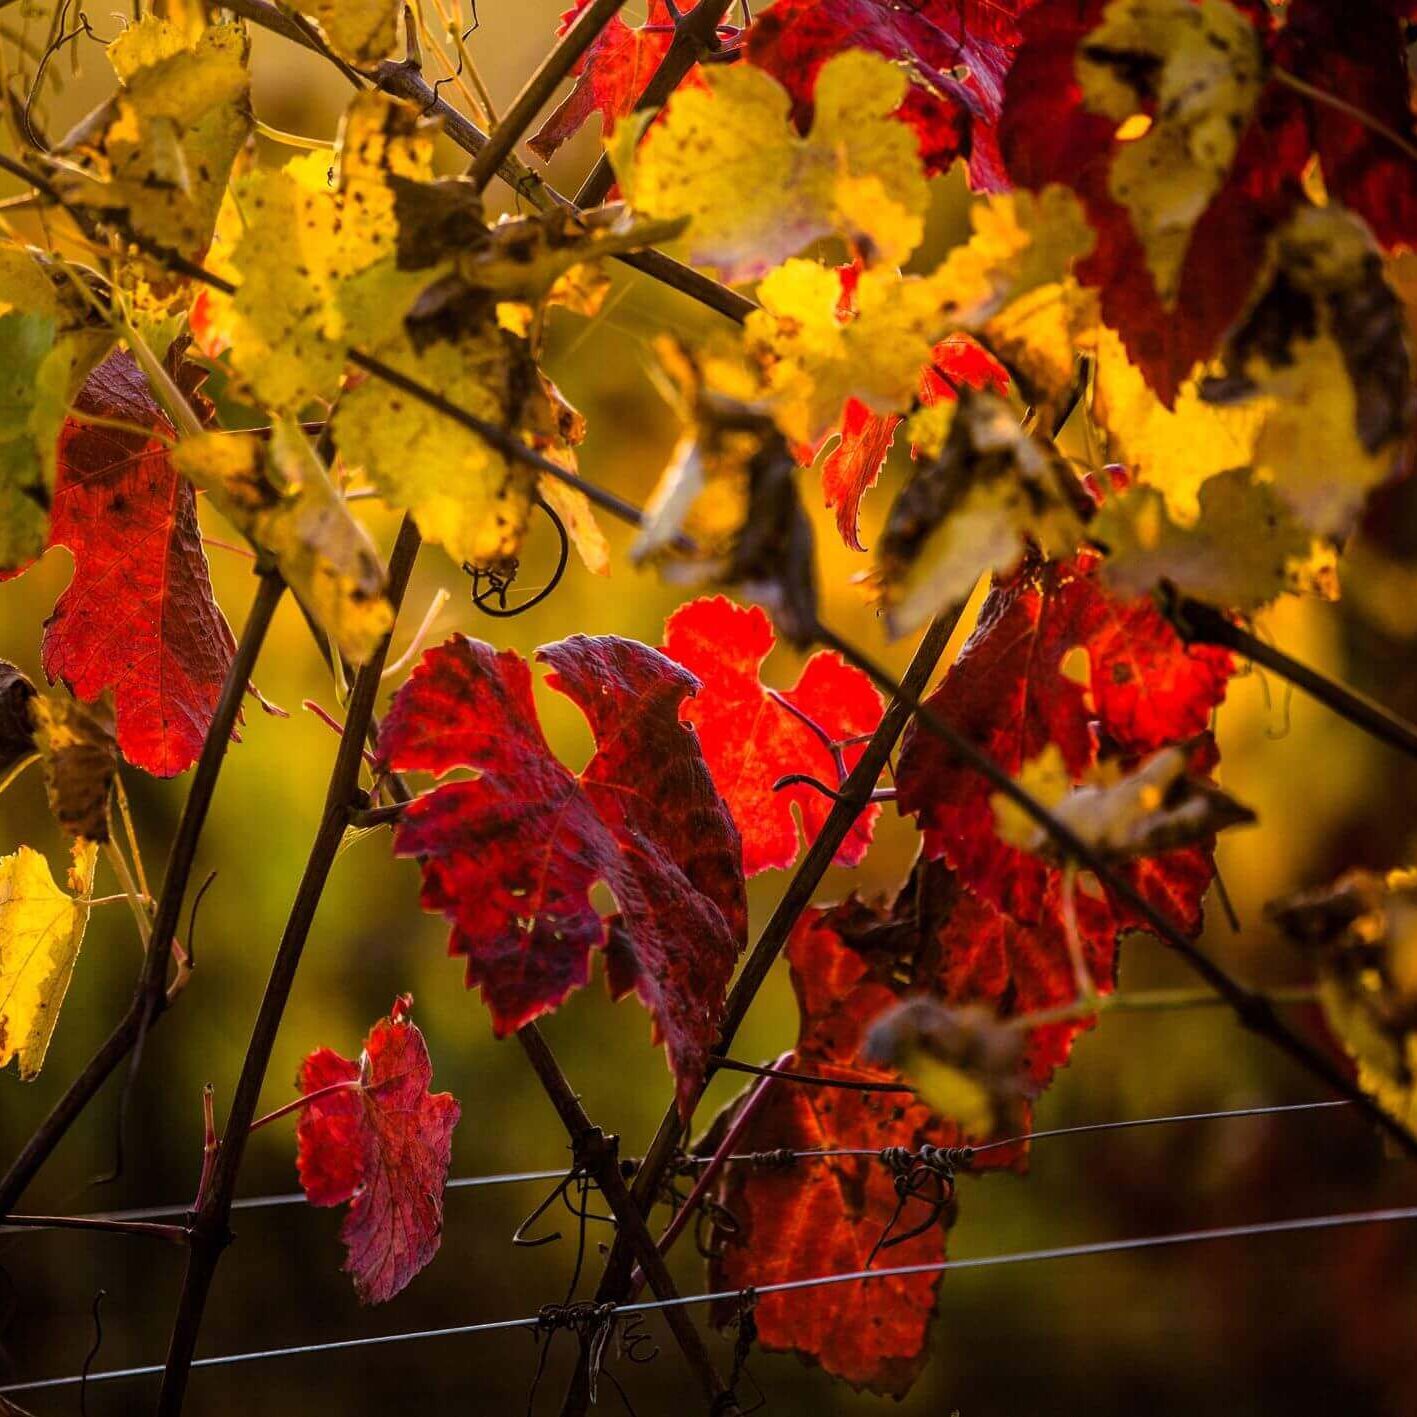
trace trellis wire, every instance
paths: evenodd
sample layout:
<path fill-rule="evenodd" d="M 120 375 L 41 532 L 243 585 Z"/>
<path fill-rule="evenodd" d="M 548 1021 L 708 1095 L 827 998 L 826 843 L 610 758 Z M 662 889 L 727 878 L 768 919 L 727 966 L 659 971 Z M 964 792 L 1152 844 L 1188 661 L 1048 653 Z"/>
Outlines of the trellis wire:
<path fill-rule="evenodd" d="M 968 1149 L 975 1154 L 1012 1145 L 1058 1137 L 1162 1125 L 1294 1113 L 1352 1106 L 1347 1099 L 1339 1099 L 1129 1119 L 1044 1130 L 974 1146 Z M 562 1179 L 567 1174 L 564 1168 L 452 1178 L 446 1182 L 445 1191 Z M 191 1209 L 188 1203 L 92 1213 L 77 1218 L 110 1221 L 140 1221 L 179 1216 Z M 304 1192 L 290 1192 L 236 1199 L 231 1209 L 247 1211 L 307 1203 Z M 828 1148 L 791 1152 L 796 1160 L 878 1156 L 879 1148 Z M 42 1227 L 7 1228 L 0 1222 L 0 1235 L 33 1234 Z M 741 1153 L 725 1158 L 730 1163 L 753 1163 L 762 1153 Z M 690 1165 L 708 1165 L 710 1156 L 684 1158 Z"/>
<path fill-rule="evenodd" d="M 1112 1240 L 921 1264 L 852 1271 L 754 1286 L 754 1292 L 760 1296 L 849 1283 L 1093 1256 L 1268 1235 L 1417 1220 L 1417 1206 L 1357 1211 Z M 525 1317 L 259 1350 L 193 1359 L 192 1368 L 212 1368 L 439 1338 L 534 1328 L 537 1315 Z M 616 1314 L 632 1314 L 736 1299 L 743 1290 L 729 1289 L 660 1300 L 629 1303 L 616 1307 Z M 0 1396 L 78 1385 L 85 1379 L 80 1374 L 0 1386 Z M 163 1363 L 89 1373 L 89 1384 L 161 1375 Z"/>

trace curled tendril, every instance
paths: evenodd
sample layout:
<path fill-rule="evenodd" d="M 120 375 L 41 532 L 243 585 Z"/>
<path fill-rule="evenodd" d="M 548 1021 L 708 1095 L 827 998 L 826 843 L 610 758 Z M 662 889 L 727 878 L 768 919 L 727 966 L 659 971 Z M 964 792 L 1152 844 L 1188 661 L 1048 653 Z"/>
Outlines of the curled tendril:
<path fill-rule="evenodd" d="M 892 1173 L 898 1201 L 896 1208 L 872 1250 L 864 1267 L 869 1269 L 880 1252 L 904 1243 L 925 1233 L 937 1223 L 954 1200 L 956 1167 L 968 1165 L 973 1156 L 970 1148 L 941 1148 L 926 1144 L 916 1152 L 897 1146 L 884 1148 L 877 1158 Z M 899 1234 L 893 1233 L 910 1199 L 921 1199 L 928 1209 L 925 1217 L 910 1229 Z"/>
<path fill-rule="evenodd" d="M 507 597 L 516 579 L 519 563 L 513 558 L 489 569 L 465 563 L 463 569 L 473 578 L 472 603 L 483 614 L 496 618 L 511 618 L 525 613 L 544 601 L 555 591 L 563 577 L 569 561 L 569 535 L 560 517 L 548 503 L 539 497 L 534 500 L 551 522 L 559 537 L 559 550 L 557 564 L 548 583 L 526 601 L 516 606 L 508 606 Z"/>

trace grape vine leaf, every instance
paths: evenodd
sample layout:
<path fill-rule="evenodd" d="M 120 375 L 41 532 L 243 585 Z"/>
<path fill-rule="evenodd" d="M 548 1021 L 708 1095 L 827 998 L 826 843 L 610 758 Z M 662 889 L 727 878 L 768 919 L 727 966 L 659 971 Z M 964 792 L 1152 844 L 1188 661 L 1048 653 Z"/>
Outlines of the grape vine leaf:
<path fill-rule="evenodd" d="M 333 51 L 355 65 L 368 65 L 390 56 L 396 47 L 398 36 L 398 22 L 402 8 L 397 0 L 302 0 L 292 8 L 317 22 L 326 36 Z"/>
<path fill-rule="evenodd" d="M 902 418 L 900 414 L 877 414 L 857 398 L 848 398 L 843 409 L 836 442 L 822 464 L 822 483 L 826 506 L 834 510 L 838 529 L 847 547 L 858 552 L 865 549 L 860 540 L 859 520 L 862 497 L 876 484 Z M 965 336 L 949 336 L 936 344 L 919 380 L 918 395 L 923 406 L 954 398 L 958 387 L 990 390 L 1002 396 L 1008 391 L 1009 374 L 986 350 Z"/>
<path fill-rule="evenodd" d="M 98 706 L 93 711 L 71 699 L 57 695 L 39 695 L 30 700 L 29 712 L 34 728 L 34 743 L 40 753 L 49 805 L 60 826 L 69 835 L 101 844 L 109 841 L 109 795 L 117 770 L 117 751 L 112 730 L 112 718 Z"/>
<path fill-rule="evenodd" d="M 461 1114 L 460 1104 L 448 1093 L 431 1093 L 432 1067 L 424 1037 L 411 1018 L 412 997 L 404 994 L 395 1000 L 389 1015 L 372 1026 L 359 1059 L 348 1059 L 326 1046 L 314 1050 L 301 1064 L 296 1085 L 305 1097 L 327 1088 L 337 1089 L 312 1100 L 301 1111 L 297 1129 L 297 1167 L 309 1203 L 326 1207 L 351 1202 L 340 1231 L 347 1253 L 344 1269 L 352 1275 L 356 1292 L 364 1304 L 384 1303 L 405 1288 L 436 1254 L 441 1240 L 444 1192 L 451 1153 L 451 1136 Z"/>
<path fill-rule="evenodd" d="M 50 513 L 56 481 L 56 445 L 70 403 L 112 342 L 112 332 L 94 314 L 60 266 L 16 245 L 0 245 L 0 579 L 12 574 L 41 554 L 48 542 Z"/>
<path fill-rule="evenodd" d="M 74 576 L 46 623 L 42 663 L 51 680 L 60 678 L 77 697 L 91 703 L 107 690 L 113 692 L 118 744 L 129 763 L 166 778 L 189 769 L 199 754 L 235 650 L 232 634 L 213 596 L 192 486 L 175 468 L 168 449 L 175 435 L 135 359 L 125 350 L 110 355 L 88 378 L 60 435 L 49 544 L 66 548 L 74 559 Z M 193 365 L 178 370 L 188 395 L 202 375 Z"/>
<path fill-rule="evenodd" d="M 37 693 L 33 682 L 11 662 L 0 659 L 0 781 L 7 780 L 15 767 L 33 756 L 37 750 L 34 740 L 34 728 L 29 708 Z"/>
<path fill-rule="evenodd" d="M 1415 988 L 1414 950 L 1417 946 L 1417 870 L 1382 872 L 1351 870 L 1330 884 L 1269 903 L 1266 913 L 1308 957 L 1317 970 L 1319 998 L 1325 1018 L 1357 1066 L 1359 1085 L 1405 1127 L 1417 1126 L 1417 1031 L 1413 1027 Z"/>
<path fill-rule="evenodd" d="M 1353 0 L 1339 7 L 1320 0 L 1293 0 L 1283 8 L 1282 23 L 1272 43 L 1276 65 L 1309 86 L 1309 92 L 1294 98 L 1303 111 L 1328 195 L 1363 217 L 1384 247 L 1412 246 L 1417 239 L 1417 167 L 1409 151 L 1417 136 L 1411 101 L 1411 78 L 1401 17 L 1383 0 Z M 1407 153 L 1391 134 L 1410 145 Z"/>
<path fill-rule="evenodd" d="M 673 17 L 665 0 L 650 0 L 642 26 L 628 26 L 619 15 L 613 15 L 571 71 L 576 80 L 568 96 L 554 109 L 527 145 L 545 162 L 597 112 L 601 113 L 602 131 L 607 137 L 619 120 L 629 114 L 672 43 Z M 563 35 L 590 0 L 580 0 L 562 14 L 557 33 Z M 693 69 L 680 86 L 696 86 L 701 82 L 698 70 Z"/>
<path fill-rule="evenodd" d="M 1082 530 L 1081 502 L 1092 508 L 1076 476 L 1051 441 L 1022 430 L 1013 409 L 995 394 L 962 389 L 956 402 L 937 402 L 912 418 L 909 427 L 919 456 L 909 478 L 890 508 L 876 555 L 874 578 L 891 636 L 907 634 L 950 606 L 965 602 L 982 572 L 1008 572 L 1036 547 L 1058 557 L 1075 550 Z"/>
<path fill-rule="evenodd" d="M 375 544 L 350 513 L 298 423 L 285 418 L 275 425 L 269 440 L 257 434 L 209 433 L 185 438 L 173 452 L 174 462 L 242 533 L 274 557 L 283 577 L 346 657 L 354 664 L 365 663 L 393 624 L 393 613 L 386 596 L 384 570 Z"/>
<path fill-rule="evenodd" d="M 808 844 L 817 837 L 831 809 L 831 799 L 803 784 L 774 791 L 774 783 L 790 774 L 808 774 L 834 790 L 838 785 L 838 762 L 833 753 L 799 714 L 811 718 L 833 743 L 872 732 L 882 716 L 881 698 L 866 676 L 830 652 L 817 652 L 806 662 L 795 686 L 778 694 L 764 688 L 759 671 L 776 643 L 768 617 L 759 607 L 743 608 L 721 596 L 693 601 L 678 608 L 666 622 L 663 652 L 697 677 L 703 687 L 684 703 L 683 717 L 694 726 L 712 777 L 742 836 L 744 873 L 750 877 L 768 868 L 791 868 L 800 851 L 795 805 Z M 840 866 L 858 866 L 870 844 L 879 807 L 871 804 L 859 815 L 833 859 Z M 841 764 L 849 771 L 865 749 L 858 743 L 841 749 Z"/>
<path fill-rule="evenodd" d="M 0 859 L 0 1069 L 16 1059 L 21 1080 L 31 1080 L 39 1074 L 71 979 L 87 922 L 98 848 L 93 841 L 75 841 L 68 883 L 71 895 L 55 884 L 45 857 L 26 845 Z"/>
<path fill-rule="evenodd" d="M 607 980 L 616 998 L 634 990 L 653 1016 L 655 1039 L 665 1045 L 681 1106 L 689 1105 L 718 1034 L 726 988 L 747 929 L 741 847 L 737 829 L 712 780 L 693 731 L 679 721 L 680 705 L 700 687 L 693 675 L 652 648 L 620 638 L 579 636 L 540 648 L 536 657 L 551 668 L 548 685 L 569 697 L 589 720 L 598 749 L 583 772 L 574 775 L 554 757 L 537 721 L 529 665 L 515 653 L 458 636 L 428 652 L 398 694 L 380 732 L 380 763 L 399 771 L 477 770 L 478 778 L 441 784 L 403 812 L 394 835 L 395 854 L 421 860 L 424 909 L 443 913 L 453 924 L 449 950 L 468 959 L 468 986 L 480 985 L 499 1037 L 552 1010 L 588 980 L 590 948 L 607 949 Z M 589 892 L 598 881 L 609 887 L 619 913 L 605 921 L 592 905 Z"/>
<path fill-rule="evenodd" d="M 1102 319 L 1120 335 L 1133 361 L 1168 407 L 1198 362 L 1211 356 L 1229 325 L 1243 312 L 1266 257 L 1266 238 L 1300 199 L 1299 177 L 1308 154 L 1307 138 L 1290 123 L 1288 99 L 1267 89 L 1263 45 L 1250 18 L 1224 0 L 1149 0 L 1128 6 L 1085 0 L 1077 4 L 1037 4 L 1022 16 L 1023 41 L 1006 82 L 999 138 L 1011 179 L 1034 190 L 1052 181 L 1070 185 L 1080 195 L 1097 235 L 1096 249 L 1078 268 L 1079 279 L 1099 290 Z"/>
<path fill-rule="evenodd" d="M 106 50 L 121 83 L 115 96 L 84 119 L 58 146 L 67 161 L 55 171 L 55 185 L 64 200 L 125 222 L 134 233 L 189 257 L 200 256 L 210 241 L 231 165 L 251 131 L 249 36 L 243 24 L 217 24 L 192 33 L 176 22 L 149 14 L 122 31 Z"/>
<path fill-rule="evenodd" d="M 1277 492 L 1314 533 L 1341 539 L 1352 530 L 1368 493 L 1395 471 L 1417 415 L 1402 304 L 1384 279 L 1381 259 L 1365 227 L 1340 209 L 1304 207 L 1274 235 L 1270 279 L 1243 321 L 1230 332 L 1220 358 L 1225 371 L 1201 381 L 1200 396 L 1216 404 L 1257 401 L 1267 406 L 1252 452 L 1255 466 L 1273 479 Z"/>
<path fill-rule="evenodd" d="M 789 122 L 790 96 L 774 78 L 753 66 L 737 65 L 710 71 L 704 87 L 681 90 L 635 148 L 642 123 L 620 124 L 608 148 L 624 193 L 635 210 L 655 219 L 690 218 L 682 246 L 686 260 L 715 270 L 730 284 L 756 279 L 811 242 L 834 234 L 852 243 L 869 260 L 889 267 L 904 261 L 921 241 L 929 193 L 911 132 L 889 118 L 908 85 L 904 72 L 864 50 L 849 50 L 826 61 L 816 82 L 814 127 L 799 137 Z"/>
<path fill-rule="evenodd" d="M 875 1155 L 885 1146 L 959 1145 L 971 1140 L 952 1122 L 902 1093 L 867 1093 L 781 1081 L 773 1083 L 734 1147 L 741 1151 L 862 1149 L 869 1155 L 804 1159 L 787 1169 L 727 1166 L 715 1197 L 737 1222 L 710 1259 L 709 1288 L 723 1291 L 864 1268 L 896 1211 L 899 1199 L 890 1175 Z M 862 1050 L 870 1024 L 921 980 L 901 985 L 902 967 L 915 934 L 854 899 L 828 911 L 808 910 L 794 929 L 786 950 L 800 1015 L 798 1042 L 785 1068 L 831 1079 L 890 1084 L 900 1075 L 863 1059 Z M 925 1273 L 760 1297 L 756 1315 L 760 1342 L 768 1350 L 791 1351 L 860 1388 L 901 1397 L 919 1374 L 940 1275 Z M 887 1252 L 892 1265 L 931 1264 L 945 1258 L 944 1227 L 933 1225 Z M 697 1154 L 709 1154 L 745 1099 L 737 1099 L 694 1147 Z M 930 1215 L 923 1199 L 906 1205 L 898 1228 L 908 1230 Z M 998 1148 L 983 1165 L 1019 1165 L 1018 1148 Z M 724 1325 L 736 1316 L 736 1302 L 719 1300 L 713 1311 L 714 1322 Z"/>
<path fill-rule="evenodd" d="M 1222 700 L 1233 665 L 1228 653 L 1209 647 L 1185 647 L 1150 599 L 1117 600 L 1099 582 L 1096 556 L 1086 553 L 1069 562 L 1029 562 L 989 592 L 970 640 L 928 703 L 1012 776 L 1054 744 L 1072 781 L 1080 781 L 1103 754 L 1124 759 L 1196 737 L 1206 731 L 1211 711 Z M 937 735 L 911 728 L 903 743 L 897 775 L 899 809 L 918 818 L 928 857 L 945 859 L 980 898 L 1017 921 L 1034 925 L 1056 901 L 1057 869 L 999 839 L 989 799 L 993 790 L 984 777 L 957 760 Z M 1211 876 L 1209 857 L 1201 848 L 1189 848 L 1127 867 L 1136 886 L 1184 929 L 1199 928 L 1200 897 Z"/>
<path fill-rule="evenodd" d="M 852 47 L 866 49 L 902 66 L 911 83 L 894 115 L 914 130 L 928 174 L 944 172 L 957 156 L 966 159 L 973 186 L 998 191 L 1007 185 L 995 131 L 1003 100 L 1003 84 L 1018 38 L 1017 16 L 1029 0 L 929 0 L 903 7 L 884 0 L 780 0 L 757 17 L 745 36 L 744 48 L 748 62 L 766 71 L 786 87 L 793 100 L 792 116 L 803 133 L 811 128 L 817 77 L 829 57 Z"/>

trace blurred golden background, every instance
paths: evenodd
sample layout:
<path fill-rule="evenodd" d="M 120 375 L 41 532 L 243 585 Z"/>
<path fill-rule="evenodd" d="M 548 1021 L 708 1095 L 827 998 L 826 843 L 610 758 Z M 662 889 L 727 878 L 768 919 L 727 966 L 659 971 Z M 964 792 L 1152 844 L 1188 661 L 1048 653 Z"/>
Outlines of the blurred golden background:
<path fill-rule="evenodd" d="M 1417 1414 L 1417 1228 L 1385 1227 L 969 1271 L 944 1278 L 929 1369 L 899 1411 L 984 1417 L 1039 1413 Z M 27 1211 L 70 1212 L 183 1201 L 194 1192 L 201 1158 L 201 1085 L 214 1083 L 219 1118 L 231 1094 L 272 954 L 314 830 L 337 740 L 301 700 L 337 710 L 327 671 L 290 603 L 282 604 L 255 681 L 290 717 L 268 717 L 252 699 L 223 774 L 192 880 L 219 872 L 197 922 L 198 976 L 148 1046 L 128 1112 L 121 1177 L 95 1185 L 114 1166 L 120 1088 L 109 1085 L 29 1191 Z M 1340 1109 L 1296 1116 L 1184 1125 L 1038 1143 L 1030 1176 L 965 1179 L 950 1254 L 973 1256 L 1412 1201 L 1414 1186 L 1360 1123 Z M 493 1041 L 486 1012 L 445 952 L 447 926 L 419 912 L 415 864 L 391 860 L 387 834 L 373 833 L 346 848 L 325 895 L 278 1043 L 263 1106 L 288 1101 L 300 1057 L 320 1043 L 351 1055 L 397 993 L 410 990 L 434 1060 L 435 1082 L 463 1103 L 453 1148 L 453 1176 L 556 1167 L 567 1161 L 564 1137 L 516 1044 Z M 1223 842 L 1219 862 L 1241 924 L 1233 933 L 1213 904 L 1205 945 L 1258 985 L 1302 983 L 1302 966 L 1260 919 L 1264 900 L 1358 864 L 1382 869 L 1411 860 L 1413 768 L 1283 685 L 1248 673 L 1236 679 L 1219 721 L 1224 785 L 1260 813 L 1260 826 Z M 450 1192 L 441 1254 L 404 1294 L 380 1311 L 361 1310 L 341 1269 L 340 1214 L 297 1206 L 239 1214 L 201 1335 L 203 1355 L 527 1315 L 563 1294 L 574 1244 L 513 1250 L 509 1236 L 544 1188 L 513 1185 Z M 93 1296 L 105 1290 L 100 1370 L 162 1359 L 183 1256 L 129 1237 L 47 1233 L 0 1239 L 0 1381 L 77 1372 L 93 1340 Z M 411 1403 L 435 1413 L 524 1411 L 537 1353 L 531 1337 L 513 1330 L 195 1373 L 187 1409 L 194 1414 L 373 1414 Z M 1039 1127 L 1312 1098 L 1313 1084 L 1216 1009 L 1111 1015 L 1087 1038 L 1036 1112 Z M 546 368 L 590 422 L 581 465 L 587 477 L 643 502 L 677 432 L 647 373 L 655 333 L 706 329 L 713 317 L 623 268 L 599 318 L 556 317 Z M 623 634 L 655 644 L 679 594 L 628 568 L 624 529 L 606 524 L 616 555 L 608 580 L 573 564 L 553 598 L 519 620 L 486 620 L 471 608 L 468 579 L 435 548 L 424 550 L 394 643 L 397 656 L 438 588 L 451 592 L 434 637 L 461 630 L 522 651 L 575 632 Z M 610 1005 L 597 979 L 546 1023 L 546 1033 L 593 1115 L 639 1154 L 669 1098 L 669 1078 L 638 1004 Z M 0 1077 L 0 1159 L 8 1161 L 125 1007 L 139 960 L 131 920 L 117 904 L 97 909 L 43 1076 L 31 1085 Z M 1262 627 L 1288 651 L 1410 713 L 1417 713 L 1417 665 L 1399 591 L 1373 604 L 1287 604 Z M 329 139 L 348 91 L 332 68 L 268 35 L 255 36 L 256 112 L 273 127 Z M 506 104 L 552 41 L 556 0 L 481 0 L 471 44 L 496 102 Z M 887 648 L 854 578 L 863 561 L 843 549 L 807 473 L 827 620 L 901 668 L 910 646 Z M 0 652 L 38 680 L 41 625 L 71 572 L 58 550 L 0 592 Z M 855 1413 L 881 1407 L 790 1358 L 755 1354 L 749 1366 L 775 1414 Z M 888 809 L 863 870 L 832 874 L 821 898 L 892 890 L 907 871 L 915 832 Z M 661 1356 L 618 1372 L 641 1417 L 698 1401 L 663 1325 L 651 1323 Z M 146 863 L 156 888 L 187 785 L 127 772 Z M 0 798 L 0 851 L 28 842 L 59 865 L 65 853 L 33 769 Z M 735 1052 L 767 1060 L 792 1043 L 795 1012 L 782 966 L 754 1006 Z M 293 1122 L 261 1130 L 249 1149 L 240 1191 L 247 1195 L 295 1189 Z M 1133 938 L 1123 952 L 1123 990 L 1191 983 L 1155 941 Z M 575 708 L 540 687 L 537 699 L 556 750 L 574 767 L 589 755 L 589 735 Z M 211 549 L 217 597 L 238 632 L 255 584 L 246 559 Z M 86 44 L 83 76 L 55 101 L 55 131 L 106 91 L 103 56 Z M 945 181 L 922 262 L 932 263 L 965 227 L 965 191 Z M 156 1387 L 144 1380 L 90 1388 L 90 1415 L 147 1411 Z M 551 164 L 551 181 L 572 190 L 596 152 L 594 123 Z M 535 1410 L 555 1412 L 575 1351 L 564 1336 L 553 1350 Z M 881 488 L 864 503 L 868 546 L 901 471 L 899 448 Z M 542 526 L 523 565 L 526 587 L 548 574 L 555 546 Z M 755 925 L 765 918 L 787 877 L 770 871 L 751 885 Z M 704 1288 L 704 1266 L 684 1244 L 672 1265 L 685 1293 Z M 26 1399 L 38 1414 L 80 1410 L 71 1388 Z M 801 664 L 781 649 L 767 667 L 773 683 L 790 684 Z M 395 518 L 366 502 L 362 513 L 387 550 Z M 1384 532 L 1413 525 L 1412 504 L 1396 498 Z M 717 1083 L 702 1117 L 737 1088 Z M 263 161 L 286 153 L 262 139 Z"/>

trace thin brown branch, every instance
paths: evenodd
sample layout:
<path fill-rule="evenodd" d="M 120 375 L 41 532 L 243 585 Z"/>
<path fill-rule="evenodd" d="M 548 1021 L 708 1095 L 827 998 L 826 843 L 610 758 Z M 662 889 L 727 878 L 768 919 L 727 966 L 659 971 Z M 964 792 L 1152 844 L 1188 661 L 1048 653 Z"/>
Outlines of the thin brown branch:
<path fill-rule="evenodd" d="M 658 1299 L 678 1300 L 678 1293 L 663 1258 L 650 1233 L 642 1209 L 634 1203 L 621 1173 L 618 1157 L 618 1140 L 593 1124 L 536 1024 L 527 1024 L 516 1034 L 571 1140 L 576 1163 L 595 1181 L 617 1221 L 617 1235 L 641 1264 Z M 701 1335 L 682 1306 L 666 1308 L 665 1317 L 689 1365 L 709 1401 L 714 1417 L 737 1415 L 740 1410 L 713 1367 Z"/>
<path fill-rule="evenodd" d="M 1162 607 L 1183 641 L 1226 648 L 1282 677 L 1377 740 L 1413 758 L 1417 758 L 1417 727 L 1379 704 L 1311 668 L 1255 636 L 1213 606 L 1186 596 L 1167 596 Z"/>
<path fill-rule="evenodd" d="M 0 1217 L 11 1210 L 42 1165 L 104 1083 L 131 1052 L 137 1058 L 144 1036 L 168 1008 L 167 982 L 174 938 L 200 839 L 245 690 L 285 586 L 277 572 L 267 569 L 260 571 L 257 591 L 210 725 L 176 833 L 153 920 L 151 940 L 133 1000 L 117 1027 L 59 1100 L 0 1181 Z"/>
<path fill-rule="evenodd" d="M 490 136 L 489 141 L 475 157 L 467 175 L 480 192 L 500 168 L 561 82 L 624 5 L 625 0 L 592 0 L 580 12 L 557 44 L 530 78 Z"/>
<path fill-rule="evenodd" d="M 181 1245 L 187 1243 L 187 1230 L 180 1225 L 89 1217 L 30 1215 L 9 1215 L 0 1226 L 0 1233 L 9 1228 L 66 1229 L 119 1234 L 147 1238 L 158 1238 Z"/>
<path fill-rule="evenodd" d="M 356 678 L 319 825 L 275 958 L 244 1060 L 207 1193 L 193 1220 L 189 1258 L 157 1409 L 159 1417 L 175 1417 L 180 1412 L 207 1297 L 222 1253 L 231 1238 L 229 1223 L 232 1203 L 247 1140 L 274 1044 L 314 917 L 348 824 L 349 813 L 360 805 L 359 777 L 363 763 L 362 752 L 390 642 L 388 634 Z M 396 614 L 400 607 L 421 541 L 412 519 L 406 516 L 396 540 L 387 572 L 387 597 Z"/>

